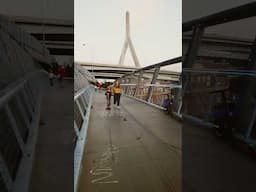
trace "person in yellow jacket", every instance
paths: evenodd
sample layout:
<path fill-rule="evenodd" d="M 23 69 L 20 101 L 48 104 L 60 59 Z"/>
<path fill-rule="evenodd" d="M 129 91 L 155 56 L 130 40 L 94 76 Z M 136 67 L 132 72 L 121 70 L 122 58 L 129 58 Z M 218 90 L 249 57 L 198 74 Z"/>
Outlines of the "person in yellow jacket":
<path fill-rule="evenodd" d="M 114 95 L 114 107 L 116 104 L 118 109 L 119 108 L 121 95 L 122 93 L 123 92 L 119 82 L 117 81 L 116 81 L 112 89 L 112 91 Z"/>

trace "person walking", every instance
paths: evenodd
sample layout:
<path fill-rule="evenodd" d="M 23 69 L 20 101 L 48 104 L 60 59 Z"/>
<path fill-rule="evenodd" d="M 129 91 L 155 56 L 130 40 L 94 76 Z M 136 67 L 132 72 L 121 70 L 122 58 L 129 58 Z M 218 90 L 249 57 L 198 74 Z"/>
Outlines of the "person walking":
<path fill-rule="evenodd" d="M 120 109 L 120 100 L 122 92 L 122 89 L 119 82 L 120 81 L 116 81 L 113 87 L 113 91 L 112 91 L 114 95 L 114 107 L 118 107 L 116 108 Z"/>
<path fill-rule="evenodd" d="M 112 94 L 111 89 L 112 88 L 108 87 L 105 93 L 107 101 L 107 105 L 106 109 L 109 110 L 112 108 L 110 107 L 111 105 L 111 98 Z"/>
<path fill-rule="evenodd" d="M 54 79 L 54 75 L 52 69 L 50 69 L 49 72 L 49 76 L 50 86 L 53 86 L 54 85 L 53 81 Z"/>
<path fill-rule="evenodd" d="M 64 66 L 60 66 L 58 72 L 59 79 L 60 87 L 63 87 L 63 79 L 65 74 L 65 70 Z"/>

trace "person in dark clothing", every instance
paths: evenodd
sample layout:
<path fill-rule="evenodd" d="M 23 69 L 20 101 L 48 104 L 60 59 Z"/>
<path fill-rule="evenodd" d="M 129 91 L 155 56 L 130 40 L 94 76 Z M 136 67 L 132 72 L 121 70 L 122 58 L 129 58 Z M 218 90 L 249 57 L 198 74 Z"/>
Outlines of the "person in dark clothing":
<path fill-rule="evenodd" d="M 110 110 L 111 109 L 110 105 L 111 107 L 111 99 L 112 93 L 110 87 L 108 87 L 106 92 L 105 93 L 107 101 L 107 108 L 105 109 Z"/>
<path fill-rule="evenodd" d="M 215 105 L 213 110 L 214 124 L 215 124 L 219 127 L 216 128 L 216 132 L 217 136 L 223 136 L 223 130 L 225 129 L 226 123 L 227 114 L 226 111 L 226 106 L 222 103 L 218 103 L 220 104 Z"/>
<path fill-rule="evenodd" d="M 168 93 L 167 97 L 163 102 L 163 106 L 165 109 L 165 111 L 169 113 L 171 111 L 171 107 L 172 101 Z"/>
<path fill-rule="evenodd" d="M 63 79 L 65 74 L 65 70 L 64 66 L 61 66 L 58 70 L 58 74 L 59 78 L 60 86 L 63 87 Z"/>
<path fill-rule="evenodd" d="M 49 72 L 49 76 L 50 86 L 51 86 L 55 85 L 53 84 L 54 76 L 52 69 L 50 69 Z"/>

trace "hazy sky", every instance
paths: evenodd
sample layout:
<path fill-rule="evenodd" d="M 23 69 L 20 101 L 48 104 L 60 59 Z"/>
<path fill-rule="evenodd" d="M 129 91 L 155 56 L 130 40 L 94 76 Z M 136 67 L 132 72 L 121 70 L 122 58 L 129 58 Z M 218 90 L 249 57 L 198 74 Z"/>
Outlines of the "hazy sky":
<path fill-rule="evenodd" d="M 182 13 L 181 0 L 109 0 L 105 1 L 101 0 L 75 0 L 75 18 L 75 61 L 80 61 L 113 64 L 118 64 L 119 59 L 125 38 L 125 12 L 130 11 L 131 36 L 136 52 L 140 62 L 143 66 L 154 64 L 165 60 L 180 56 L 182 47 L 181 42 L 181 25 Z M 124 63 L 128 65 L 134 65 L 129 49 L 128 49 Z M 174 66 L 174 70 L 181 70 L 181 66 L 179 65 Z"/>

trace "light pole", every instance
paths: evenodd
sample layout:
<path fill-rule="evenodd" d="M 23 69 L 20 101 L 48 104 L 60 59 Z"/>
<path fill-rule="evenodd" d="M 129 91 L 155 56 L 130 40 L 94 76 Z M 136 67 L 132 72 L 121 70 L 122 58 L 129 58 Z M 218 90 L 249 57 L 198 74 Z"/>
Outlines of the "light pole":
<path fill-rule="evenodd" d="M 94 49 L 90 48 L 91 55 L 91 59 L 94 60 L 93 51 L 93 50 Z M 93 77 L 93 64 L 91 60 L 91 74 Z M 87 44 L 83 43 L 82 46 L 85 46 Z"/>

